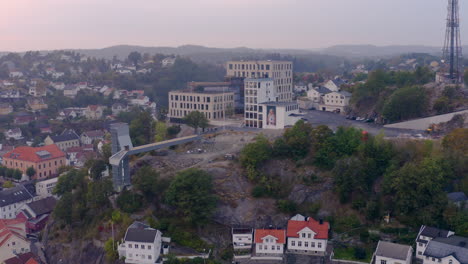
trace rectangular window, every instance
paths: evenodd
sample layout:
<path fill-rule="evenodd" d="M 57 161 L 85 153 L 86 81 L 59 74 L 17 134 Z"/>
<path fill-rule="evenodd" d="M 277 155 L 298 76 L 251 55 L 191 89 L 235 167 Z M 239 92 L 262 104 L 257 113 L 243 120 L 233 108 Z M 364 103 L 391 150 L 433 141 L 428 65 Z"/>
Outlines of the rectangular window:
<path fill-rule="evenodd" d="M 271 246 L 271 250 L 275 250 L 275 246 Z"/>
<path fill-rule="evenodd" d="M 309 246 L 308 242 L 304 242 L 304 246 L 307 247 Z"/>
<path fill-rule="evenodd" d="M 138 249 L 138 244 L 135 244 L 135 249 Z"/>
<path fill-rule="evenodd" d="M 151 245 L 148 245 L 148 250 L 151 250 Z"/>
<path fill-rule="evenodd" d="M 322 247 L 322 243 L 319 242 L 318 244 L 318 248 L 321 248 Z"/>
<path fill-rule="evenodd" d="M 306 234 L 304 233 L 302 233 L 302 238 L 305 238 L 306 236 Z"/>
<path fill-rule="evenodd" d="M 277 246 L 277 250 L 279 251 L 280 250 L 280 246 Z"/>
<path fill-rule="evenodd" d="M 381 260 L 381 264 L 386 264 L 388 262 L 385 260 Z"/>
<path fill-rule="evenodd" d="M 141 245 L 141 249 L 145 249 L 145 245 Z"/>
<path fill-rule="evenodd" d="M 301 247 L 302 246 L 302 242 L 300 241 L 298 241 L 298 246 Z"/>
<path fill-rule="evenodd" d="M 291 245 L 294 246 L 295 246 L 295 241 L 291 241 Z"/>

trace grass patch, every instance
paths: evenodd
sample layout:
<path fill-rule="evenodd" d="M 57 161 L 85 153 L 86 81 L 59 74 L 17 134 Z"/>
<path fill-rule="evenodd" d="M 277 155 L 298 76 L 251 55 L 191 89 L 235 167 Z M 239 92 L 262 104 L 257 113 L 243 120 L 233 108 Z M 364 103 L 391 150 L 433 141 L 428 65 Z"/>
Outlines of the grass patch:
<path fill-rule="evenodd" d="M 372 256 L 373 252 L 369 249 L 365 248 L 347 247 L 338 247 L 334 249 L 334 259 L 348 260 L 352 261 L 356 261 L 370 263 Z"/>

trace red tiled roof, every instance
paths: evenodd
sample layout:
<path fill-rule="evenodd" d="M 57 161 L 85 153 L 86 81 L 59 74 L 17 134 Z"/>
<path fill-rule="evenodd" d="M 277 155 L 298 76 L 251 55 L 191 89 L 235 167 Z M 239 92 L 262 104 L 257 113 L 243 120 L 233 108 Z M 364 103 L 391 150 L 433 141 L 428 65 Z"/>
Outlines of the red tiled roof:
<path fill-rule="evenodd" d="M 18 218 L 16 219 L 0 219 L 0 247 L 7 241 L 8 241 L 11 236 L 16 236 L 26 241 L 26 238 L 25 238 L 20 234 L 16 231 L 24 231 L 24 230 L 14 226 L 15 225 L 20 224 L 24 224 L 25 226 L 26 220 L 27 219 Z"/>
<path fill-rule="evenodd" d="M 328 239 L 329 222 L 323 222 L 323 224 L 321 224 L 317 221 L 311 217 L 309 217 L 307 221 L 301 221 L 289 220 L 288 222 L 287 233 L 287 237 L 299 237 L 299 236 L 298 232 L 307 227 L 316 233 L 315 238 L 318 239 Z"/>
<path fill-rule="evenodd" d="M 54 144 L 40 147 L 32 147 L 24 146 L 18 147 L 4 155 L 3 158 L 11 158 L 17 160 L 29 161 L 34 162 L 38 162 L 51 159 L 54 159 L 67 156 Z M 50 157 L 45 158 L 41 159 L 37 153 L 37 152 L 41 151 L 46 151 L 50 153 Z"/>
<path fill-rule="evenodd" d="M 28 252 L 23 254 L 17 255 L 11 258 L 4 261 L 5 264 L 39 264 L 39 262 L 35 259 L 37 258 L 32 252 Z"/>
<path fill-rule="evenodd" d="M 272 236 L 276 238 L 277 238 L 276 244 L 277 243 L 284 244 L 286 240 L 286 237 L 285 230 L 271 229 L 256 229 L 255 232 L 255 239 L 254 237 L 255 243 L 263 243 L 262 237 L 263 238 L 267 236 Z"/>

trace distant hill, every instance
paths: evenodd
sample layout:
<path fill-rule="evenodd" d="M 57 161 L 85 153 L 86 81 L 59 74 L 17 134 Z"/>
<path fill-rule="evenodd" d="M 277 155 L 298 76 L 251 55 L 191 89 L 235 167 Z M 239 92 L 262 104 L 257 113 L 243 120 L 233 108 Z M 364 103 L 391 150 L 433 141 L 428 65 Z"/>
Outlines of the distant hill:
<path fill-rule="evenodd" d="M 320 52 L 330 55 L 347 57 L 352 58 L 367 58 L 388 57 L 397 56 L 402 54 L 413 53 L 427 53 L 436 55 L 440 55 L 442 48 L 439 47 L 423 46 L 416 45 L 412 46 L 402 46 L 398 45 L 390 46 L 359 45 L 358 45 L 337 45 L 325 49 Z"/>

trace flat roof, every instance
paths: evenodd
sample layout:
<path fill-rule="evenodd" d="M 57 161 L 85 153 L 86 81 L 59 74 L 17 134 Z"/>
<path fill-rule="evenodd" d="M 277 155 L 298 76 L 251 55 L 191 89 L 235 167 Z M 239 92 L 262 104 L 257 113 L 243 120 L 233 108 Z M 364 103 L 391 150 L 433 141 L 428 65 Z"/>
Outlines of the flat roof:
<path fill-rule="evenodd" d="M 236 60 L 232 61 L 228 61 L 227 63 L 291 63 L 292 65 L 292 61 L 288 61 L 272 60 Z"/>
<path fill-rule="evenodd" d="M 297 102 L 263 102 L 265 103 L 261 103 L 259 104 L 265 105 L 278 106 L 282 106 L 297 105 Z"/>
<path fill-rule="evenodd" d="M 190 94 L 227 94 L 231 93 L 234 94 L 234 92 L 232 91 L 224 91 L 226 92 L 218 91 L 190 91 L 183 90 L 179 91 L 171 91 L 168 93 L 173 93 Z"/>

